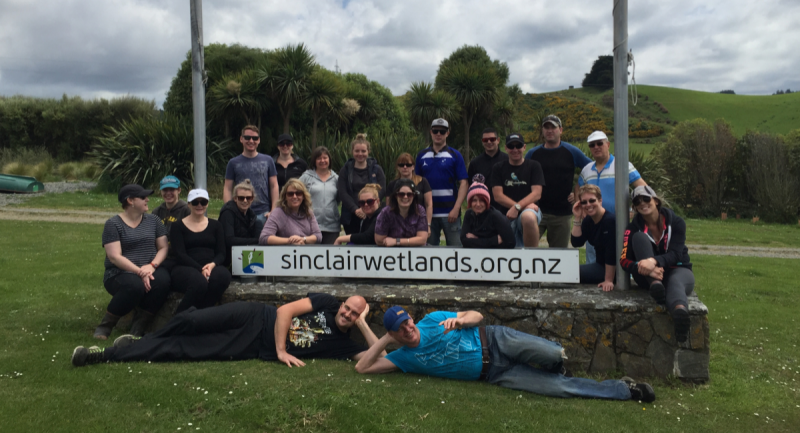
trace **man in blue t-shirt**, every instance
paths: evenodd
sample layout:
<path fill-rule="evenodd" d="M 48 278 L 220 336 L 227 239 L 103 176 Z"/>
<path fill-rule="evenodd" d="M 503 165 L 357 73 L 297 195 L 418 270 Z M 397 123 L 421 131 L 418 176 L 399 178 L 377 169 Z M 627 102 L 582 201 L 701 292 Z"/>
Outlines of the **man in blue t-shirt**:
<path fill-rule="evenodd" d="M 233 158 L 228 162 L 226 170 L 223 194 L 223 202 L 227 203 L 233 199 L 233 187 L 247 179 L 251 181 L 256 193 L 256 201 L 252 204 L 251 208 L 257 217 L 258 226 L 262 228 L 272 209 L 278 205 L 279 195 L 277 173 L 274 161 L 270 156 L 258 153 L 257 149 L 260 142 L 259 130 L 257 126 L 247 125 L 242 130 L 240 141 L 243 146 L 243 153 Z"/>
<path fill-rule="evenodd" d="M 651 402 L 656 399 L 650 384 L 635 382 L 629 378 L 599 382 L 589 379 L 564 376 L 563 366 L 564 352 L 560 344 L 502 326 L 477 327 L 484 317 L 477 311 L 455 312 L 436 311 L 427 315 L 417 325 L 403 307 L 393 306 L 385 312 L 383 320 L 387 333 L 368 349 L 356 365 L 356 370 L 363 374 L 388 373 L 399 369 L 406 372 L 463 380 L 484 380 L 500 386 L 556 397 L 580 397 Z M 396 343 L 403 347 L 382 357 L 382 353 L 390 343 Z"/>
<path fill-rule="evenodd" d="M 594 131 L 587 139 L 589 149 L 595 161 L 585 165 L 582 170 L 578 179 L 578 185 L 583 186 L 588 184 L 599 186 L 603 198 L 602 205 L 604 209 L 616 215 L 615 204 L 615 169 L 614 156 L 610 154 L 610 143 L 605 133 L 601 131 Z M 634 188 L 646 184 L 633 164 L 628 162 L 628 181 L 630 186 Z M 586 264 L 596 263 L 596 253 L 591 244 L 586 243 Z"/>
<path fill-rule="evenodd" d="M 444 230 L 447 246 L 461 246 L 460 235 L 461 227 L 460 210 L 468 190 L 466 165 L 462 156 L 457 150 L 447 146 L 446 139 L 449 135 L 449 123 L 444 119 L 439 118 L 432 122 L 431 129 L 432 145 L 419 152 L 416 158 L 415 172 L 427 180 L 432 190 L 433 200 L 433 214 L 430 226 L 428 245 L 439 245 L 440 239 L 440 232 Z"/>

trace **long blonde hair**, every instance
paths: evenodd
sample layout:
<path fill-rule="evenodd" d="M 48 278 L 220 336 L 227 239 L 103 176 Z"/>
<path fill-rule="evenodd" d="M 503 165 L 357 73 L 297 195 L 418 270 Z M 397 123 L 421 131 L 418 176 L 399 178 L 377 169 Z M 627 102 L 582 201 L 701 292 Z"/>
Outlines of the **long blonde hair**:
<path fill-rule="evenodd" d="M 310 194 L 303 183 L 299 179 L 293 178 L 288 180 L 280 192 L 279 204 L 282 210 L 288 215 L 291 213 L 286 198 L 286 192 L 290 186 L 303 193 L 303 200 L 297 212 L 309 219 L 313 214 L 312 203 Z"/>

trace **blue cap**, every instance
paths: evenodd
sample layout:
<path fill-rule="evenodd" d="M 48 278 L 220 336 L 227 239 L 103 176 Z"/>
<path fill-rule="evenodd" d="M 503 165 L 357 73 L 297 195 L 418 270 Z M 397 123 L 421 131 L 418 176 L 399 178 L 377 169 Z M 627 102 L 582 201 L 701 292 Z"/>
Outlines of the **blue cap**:
<path fill-rule="evenodd" d="M 177 189 L 180 188 L 180 182 L 178 178 L 174 176 L 170 175 L 169 175 L 165 177 L 160 181 L 160 190 L 162 190 L 166 188 L 173 188 Z"/>
<path fill-rule="evenodd" d="M 411 317 L 406 311 L 403 307 L 397 306 L 393 306 L 386 311 L 383 318 L 384 327 L 389 331 L 398 331 L 401 324 L 406 320 L 412 319 Z"/>

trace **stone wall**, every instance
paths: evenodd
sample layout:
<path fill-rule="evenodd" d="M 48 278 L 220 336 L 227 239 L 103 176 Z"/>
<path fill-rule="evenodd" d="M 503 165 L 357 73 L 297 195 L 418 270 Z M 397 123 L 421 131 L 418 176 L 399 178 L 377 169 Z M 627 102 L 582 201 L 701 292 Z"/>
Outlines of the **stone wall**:
<path fill-rule="evenodd" d="M 652 376 L 666 377 L 672 375 L 683 380 L 702 382 L 709 380 L 709 329 L 706 306 L 694 295 L 689 298 L 689 310 L 692 324 L 688 341 L 679 345 L 675 339 L 673 323 L 664 308 L 654 303 L 647 293 L 639 290 L 603 292 L 594 286 L 576 285 L 547 285 L 533 290 L 528 285 L 460 283 L 402 284 L 378 280 L 363 280 L 292 278 L 274 282 L 250 284 L 233 283 L 226 293 L 224 302 L 239 300 L 261 302 L 278 306 L 301 298 L 310 292 L 323 292 L 332 294 L 341 300 L 356 294 L 366 297 L 371 309 L 368 320 L 373 331 L 380 337 L 385 332 L 382 326 L 383 313 L 393 305 L 403 305 L 417 321 L 429 312 L 437 310 L 476 310 L 484 314 L 484 325 L 504 325 L 561 343 L 569 359 L 565 362 L 570 369 L 602 373 L 618 370 L 637 379 Z M 360 333 L 353 331 L 354 338 Z"/>

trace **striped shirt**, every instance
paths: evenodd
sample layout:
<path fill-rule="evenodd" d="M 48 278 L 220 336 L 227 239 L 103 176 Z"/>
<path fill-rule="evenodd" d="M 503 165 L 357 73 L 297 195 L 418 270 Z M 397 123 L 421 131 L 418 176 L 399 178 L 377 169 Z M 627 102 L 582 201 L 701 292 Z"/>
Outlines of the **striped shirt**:
<path fill-rule="evenodd" d="M 427 180 L 432 190 L 433 202 L 433 217 L 448 217 L 450 211 L 454 208 L 458 193 L 458 188 L 461 180 L 467 180 L 467 171 L 463 157 L 457 150 L 446 145 L 439 153 L 435 152 L 431 146 L 423 150 L 416 156 L 415 172 Z"/>
<path fill-rule="evenodd" d="M 125 223 L 119 215 L 111 217 L 105 224 L 102 236 L 102 245 L 120 241 L 122 255 L 135 265 L 140 267 L 152 262 L 157 253 L 156 239 L 167 235 L 167 230 L 158 217 L 151 214 L 143 214 L 142 220 L 136 228 L 132 228 Z M 105 267 L 104 282 L 125 271 L 118 268 L 106 257 L 104 263 Z"/>
<path fill-rule="evenodd" d="M 614 156 L 611 154 L 609 160 L 602 169 L 598 171 L 596 166 L 596 162 L 592 162 L 586 165 L 582 170 L 578 179 L 579 186 L 590 184 L 598 186 L 600 188 L 603 200 L 603 208 L 610 212 L 615 213 L 615 169 Z M 632 164 L 629 161 L 628 172 L 628 183 L 631 184 L 642 177 Z"/>

